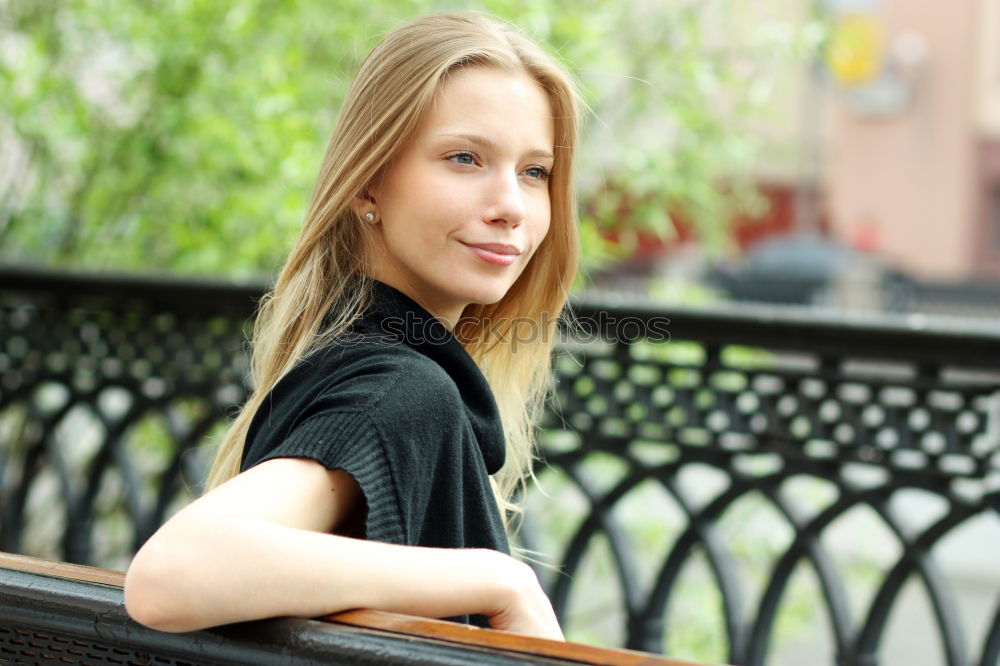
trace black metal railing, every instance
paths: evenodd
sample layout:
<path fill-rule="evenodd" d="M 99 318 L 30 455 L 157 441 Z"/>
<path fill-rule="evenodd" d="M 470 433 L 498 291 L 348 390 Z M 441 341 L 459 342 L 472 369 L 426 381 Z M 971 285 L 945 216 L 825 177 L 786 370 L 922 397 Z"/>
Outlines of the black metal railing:
<path fill-rule="evenodd" d="M 705 311 L 579 304 L 555 362 L 559 384 L 542 432 L 545 462 L 538 469 L 549 498 L 530 494 L 522 539 L 527 547 L 549 554 L 560 572 L 539 569 L 560 615 L 571 629 L 581 616 L 596 613 L 599 634 L 627 647 L 678 654 L 702 616 L 717 615 L 718 661 L 761 665 L 783 645 L 781 627 L 792 607 L 825 648 L 809 660 L 844 665 L 877 664 L 897 614 L 905 613 L 913 584 L 925 590 L 929 612 L 919 637 L 930 637 L 940 654 L 926 663 L 995 666 L 1000 658 L 1000 575 L 992 573 L 974 585 L 993 607 L 968 620 L 959 584 L 935 563 L 946 542 L 967 537 L 972 525 L 996 524 L 1000 470 L 1000 329 L 986 321 L 938 322 L 921 316 L 852 318 L 773 308 L 738 307 Z M 196 494 L 207 463 L 210 440 L 245 395 L 244 327 L 262 287 L 129 278 L 72 277 L 8 270 L 0 273 L 0 550 L 119 568 L 168 514 Z M 845 534 L 844 525 L 861 510 L 875 526 Z M 696 598 L 714 598 L 713 607 L 688 618 L 692 588 Z M 764 533 L 766 546 L 756 551 L 744 539 L 748 532 Z M 669 341 L 646 335 L 661 326 L 669 316 Z M 815 582 L 802 597 L 802 567 L 810 569 Z M 857 561 L 864 548 L 876 553 L 876 563 Z M 858 600 L 856 578 L 867 584 L 868 598 Z"/>
<path fill-rule="evenodd" d="M 528 664 L 615 666 L 698 666 L 692 662 L 663 659 L 650 654 L 598 648 L 474 628 L 454 623 L 365 610 L 347 611 L 321 619 L 281 618 L 235 624 L 196 632 L 173 634 L 148 629 L 132 621 L 124 610 L 121 573 L 0 553 L 0 663 L 37 666 L 96 665 L 233 666 L 306 666 L 328 664 L 359 666 L 464 666 L 471 663 L 504 666 Z"/>

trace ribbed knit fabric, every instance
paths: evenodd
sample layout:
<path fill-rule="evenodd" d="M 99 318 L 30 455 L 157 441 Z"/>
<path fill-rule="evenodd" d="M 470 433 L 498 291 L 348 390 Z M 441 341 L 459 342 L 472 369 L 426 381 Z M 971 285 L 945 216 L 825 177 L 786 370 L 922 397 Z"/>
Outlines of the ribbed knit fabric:
<path fill-rule="evenodd" d="M 499 414 L 488 383 L 458 341 L 431 315 L 399 291 L 376 281 L 373 305 L 347 336 L 304 360 L 271 391 L 254 417 L 247 435 L 241 471 L 274 458 L 292 457 L 314 459 L 329 469 L 344 469 L 358 482 L 366 501 L 365 538 L 397 544 L 457 548 L 487 548 L 510 552 L 488 477 L 504 464 L 504 439 Z M 485 624 L 485 618 L 473 617 L 474 624 Z"/>
<path fill-rule="evenodd" d="M 392 543 L 408 543 L 398 506 L 400 501 L 389 473 L 389 465 L 377 431 L 368 414 L 361 411 L 329 412 L 306 421 L 256 462 L 283 457 L 302 457 L 317 460 L 330 469 L 343 469 L 352 475 L 364 492 L 367 508 L 365 525 L 367 538 Z"/>

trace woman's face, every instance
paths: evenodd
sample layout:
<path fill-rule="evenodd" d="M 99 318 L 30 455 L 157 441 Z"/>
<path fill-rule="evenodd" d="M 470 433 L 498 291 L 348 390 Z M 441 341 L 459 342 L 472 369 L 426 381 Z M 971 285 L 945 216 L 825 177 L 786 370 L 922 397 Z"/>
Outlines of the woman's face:
<path fill-rule="evenodd" d="M 446 78 L 419 130 L 393 162 L 385 178 L 368 190 L 373 202 L 359 199 L 356 205 L 362 217 L 369 211 L 375 212 L 375 278 L 404 292 L 451 328 L 469 303 L 490 304 L 501 299 L 519 276 L 546 235 L 550 221 L 548 177 L 553 165 L 554 128 L 551 107 L 541 86 L 525 73 L 511 74 L 491 67 L 457 69 Z"/>

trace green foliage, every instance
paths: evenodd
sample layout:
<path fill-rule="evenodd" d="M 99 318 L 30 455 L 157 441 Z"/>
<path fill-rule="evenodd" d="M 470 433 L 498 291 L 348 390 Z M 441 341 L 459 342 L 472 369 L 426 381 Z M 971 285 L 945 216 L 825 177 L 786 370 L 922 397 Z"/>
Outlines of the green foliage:
<path fill-rule="evenodd" d="M 579 177 L 585 260 L 591 265 L 620 251 L 606 241 L 600 230 L 618 228 L 626 241 L 639 228 L 670 236 L 675 215 L 684 215 L 709 242 L 722 243 L 730 213 L 754 203 L 747 172 L 759 149 L 743 122 L 768 101 L 768 75 L 774 62 L 790 62 L 807 50 L 812 32 L 769 24 L 750 29 L 737 19 L 751 0 L 622 4 L 589 0 L 520 1 L 362 0 L 280 2 L 269 0 L 135 2 L 131 0 L 0 0 L 0 261 L 33 261 L 50 265 L 244 276 L 274 271 L 292 243 L 349 79 L 364 55 L 385 32 L 420 13 L 449 8 L 476 8 L 515 22 L 552 49 L 577 76 L 592 112 Z"/>

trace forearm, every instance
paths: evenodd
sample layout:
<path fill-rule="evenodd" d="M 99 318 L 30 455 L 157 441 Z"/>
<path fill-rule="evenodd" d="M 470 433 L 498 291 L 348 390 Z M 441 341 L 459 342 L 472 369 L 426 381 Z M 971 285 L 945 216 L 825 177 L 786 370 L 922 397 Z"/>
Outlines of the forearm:
<path fill-rule="evenodd" d="M 287 526 L 261 519 L 228 517 L 217 525 L 205 520 L 169 523 L 137 555 L 126 579 L 126 605 L 139 621 L 166 631 L 187 631 L 226 623 L 277 616 L 319 616 L 351 608 L 365 607 L 431 617 L 443 617 L 472 613 L 493 614 L 501 611 L 511 586 L 516 586 L 527 568 L 500 554 L 482 551 L 406 547 L 336 536 Z"/>

